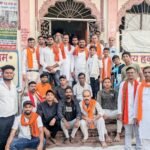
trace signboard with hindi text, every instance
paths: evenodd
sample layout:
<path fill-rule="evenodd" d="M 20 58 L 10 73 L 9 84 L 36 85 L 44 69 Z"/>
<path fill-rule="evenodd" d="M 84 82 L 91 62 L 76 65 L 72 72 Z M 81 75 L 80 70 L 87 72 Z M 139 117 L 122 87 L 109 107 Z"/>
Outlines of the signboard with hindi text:
<path fill-rule="evenodd" d="M 18 13 L 18 0 L 0 0 L 0 50 L 14 50 L 18 49 L 16 47 L 17 31 L 17 27 Z"/>
<path fill-rule="evenodd" d="M 137 63 L 139 64 L 142 69 L 144 67 L 150 65 L 150 53 L 131 53 L 132 62 Z"/>
<path fill-rule="evenodd" d="M 15 73 L 14 80 L 13 80 L 16 86 L 19 86 L 19 72 L 18 67 L 19 69 L 18 57 L 18 53 L 15 51 L 10 52 L 8 51 L 0 51 L 0 68 L 5 65 L 13 65 L 15 68 Z M 2 78 L 1 73 L 2 73 L 0 69 L 0 80 L 2 79 L 1 76 Z"/>

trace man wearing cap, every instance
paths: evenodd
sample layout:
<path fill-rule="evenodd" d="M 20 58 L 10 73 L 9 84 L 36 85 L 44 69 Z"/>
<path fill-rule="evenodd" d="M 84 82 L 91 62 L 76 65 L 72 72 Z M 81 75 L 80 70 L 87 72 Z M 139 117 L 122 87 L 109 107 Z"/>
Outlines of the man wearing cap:
<path fill-rule="evenodd" d="M 45 98 L 47 90 L 48 90 L 52 89 L 50 83 L 48 81 L 48 74 L 46 73 L 42 73 L 40 76 L 40 78 L 41 82 L 36 85 L 36 91 L 37 95 L 43 99 L 44 101 L 45 99 Z"/>
<path fill-rule="evenodd" d="M 65 75 L 61 75 L 59 78 L 60 85 L 55 88 L 56 97 L 58 101 L 60 101 L 64 99 L 65 95 L 65 90 L 68 85 L 68 82 Z"/>
<path fill-rule="evenodd" d="M 43 126 L 41 118 L 37 113 L 32 112 L 33 108 L 33 105 L 31 101 L 25 101 L 23 104 L 23 113 L 15 118 L 14 124 L 13 124 L 11 132 L 6 144 L 5 149 L 6 150 L 16 150 L 28 148 L 34 148 L 32 149 L 42 150 L 44 145 L 44 141 Z M 17 131 L 19 131 L 18 136 L 18 138 L 14 138 L 16 134 Z"/>
<path fill-rule="evenodd" d="M 13 83 L 12 81 L 14 77 L 14 72 L 15 68 L 13 66 L 9 65 L 6 65 L 1 68 L 2 72 L 2 78 L 3 78 L 1 82 L 0 83 L 0 150 L 3 150 L 5 146 L 6 142 L 11 130 L 11 126 L 12 127 L 15 115 L 17 112 L 17 92 L 16 87 Z"/>
<path fill-rule="evenodd" d="M 82 141 L 84 144 L 87 141 L 88 137 L 88 129 L 92 129 L 97 128 L 100 142 L 102 146 L 102 147 L 106 147 L 107 145 L 105 141 L 105 130 L 106 130 L 104 118 L 103 117 L 104 113 L 99 103 L 93 99 L 91 99 L 91 92 L 88 90 L 84 90 L 83 93 L 83 99 L 80 103 L 81 112 L 82 114 L 82 118 L 80 126 L 82 132 L 84 137 Z"/>

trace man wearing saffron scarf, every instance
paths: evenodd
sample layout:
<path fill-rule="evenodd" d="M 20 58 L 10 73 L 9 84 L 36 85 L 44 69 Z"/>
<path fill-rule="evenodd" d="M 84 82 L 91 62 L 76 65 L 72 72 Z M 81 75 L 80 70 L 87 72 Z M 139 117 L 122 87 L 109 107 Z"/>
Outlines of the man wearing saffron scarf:
<path fill-rule="evenodd" d="M 37 108 L 37 106 L 39 103 L 44 101 L 44 99 L 36 93 L 36 82 L 32 81 L 28 83 L 28 89 L 27 94 L 26 92 L 24 96 L 23 97 L 22 103 L 23 101 L 23 103 L 28 100 L 30 100 L 32 102 L 33 106 L 33 112 L 36 112 Z"/>
<path fill-rule="evenodd" d="M 82 73 L 80 72 L 87 74 L 87 68 L 86 70 L 88 55 L 88 49 L 86 47 L 86 43 L 84 39 L 80 39 L 79 42 L 79 46 L 76 47 L 73 54 L 74 56 L 74 67 L 75 79 L 77 82 L 79 73 Z"/>
<path fill-rule="evenodd" d="M 10 135 L 7 141 L 7 143 L 5 147 L 5 150 L 17 150 L 29 148 L 40 150 L 43 150 L 44 142 L 43 130 L 43 126 L 41 118 L 37 113 L 32 112 L 33 106 L 32 102 L 31 101 L 27 101 L 23 103 L 23 112 L 20 116 L 16 117 L 13 125 L 12 128 Z M 18 138 L 15 138 L 16 132 L 19 131 L 18 136 Z"/>
<path fill-rule="evenodd" d="M 134 102 L 135 96 L 137 89 L 138 83 L 136 80 L 136 69 L 133 67 L 128 67 L 126 70 L 127 80 L 122 82 L 120 85 L 118 99 L 118 119 L 121 120 L 125 128 L 125 150 L 131 150 L 132 148 L 132 144 L 131 146 L 132 140 L 132 136 L 134 132 L 136 139 L 136 150 L 142 150 L 141 139 L 140 141 L 138 127 L 134 122 L 134 112 L 133 114 L 134 108 Z"/>
<path fill-rule="evenodd" d="M 39 52 L 37 48 L 35 48 L 35 39 L 33 38 L 28 38 L 28 46 L 24 51 L 23 49 L 22 56 L 22 69 L 23 79 L 25 82 L 28 81 L 36 81 L 36 83 L 39 79 Z"/>
<path fill-rule="evenodd" d="M 96 46 L 97 50 L 98 59 L 99 57 L 101 60 L 102 56 L 104 47 L 103 46 L 99 41 L 99 40 L 96 34 L 93 34 L 91 39 L 91 43 L 90 44 L 89 43 L 87 47 L 89 50 L 90 46 Z"/>
<path fill-rule="evenodd" d="M 55 43 L 54 45 L 54 40 L 52 36 L 50 34 L 47 38 L 47 47 L 42 50 L 40 58 L 40 64 L 41 64 L 43 68 L 43 72 L 47 72 L 49 75 L 49 81 L 52 85 L 54 83 L 55 86 L 58 86 L 59 84 L 60 68 L 60 66 L 62 62 L 62 56 L 59 48 Z"/>
<path fill-rule="evenodd" d="M 143 148 L 145 150 L 149 150 L 150 148 L 150 116 L 149 118 L 150 112 L 150 66 L 146 66 L 143 70 L 143 73 L 145 78 L 138 87 L 136 94 L 134 109 L 136 122 L 137 123 L 139 124 L 139 131 L 140 139 L 142 140 Z"/>
<path fill-rule="evenodd" d="M 112 63 L 112 60 L 110 56 L 109 57 L 110 52 L 109 48 L 104 48 L 103 53 L 104 57 L 103 55 L 102 61 L 103 65 L 102 74 L 102 80 L 104 80 L 106 78 L 111 78 Z"/>
<path fill-rule="evenodd" d="M 93 99 L 91 99 L 91 92 L 88 90 L 84 90 L 83 93 L 83 99 L 80 103 L 80 106 L 82 115 L 82 119 L 80 123 L 80 127 L 84 137 L 82 141 L 84 144 L 87 141 L 88 137 L 88 129 L 92 129 L 97 128 L 99 136 L 100 144 L 101 142 L 102 147 L 106 147 L 107 145 L 105 141 L 105 122 L 103 116 L 104 113 L 99 103 Z"/>
<path fill-rule="evenodd" d="M 74 47 L 69 44 L 69 36 L 68 34 L 64 34 L 63 37 L 63 41 L 60 45 L 61 52 L 62 54 L 63 62 L 61 66 L 61 70 L 60 74 L 62 75 L 66 75 L 67 79 L 69 83 L 69 85 L 73 86 L 72 85 L 72 83 L 73 79 L 71 73 L 72 73 L 74 68 L 73 57 Z"/>

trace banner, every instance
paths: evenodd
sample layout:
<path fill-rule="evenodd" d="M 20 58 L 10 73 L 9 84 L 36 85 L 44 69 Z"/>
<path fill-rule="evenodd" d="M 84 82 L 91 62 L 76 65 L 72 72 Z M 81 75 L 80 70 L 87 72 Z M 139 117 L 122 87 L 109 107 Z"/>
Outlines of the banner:
<path fill-rule="evenodd" d="M 122 36 L 122 46 L 124 50 L 135 53 L 150 53 L 150 32 L 149 30 L 145 31 L 147 30 L 138 30 L 136 31 L 123 31 Z"/>
<path fill-rule="evenodd" d="M 18 13 L 18 0 L 0 0 L 0 50 L 16 50 L 17 31 L 17 27 Z"/>

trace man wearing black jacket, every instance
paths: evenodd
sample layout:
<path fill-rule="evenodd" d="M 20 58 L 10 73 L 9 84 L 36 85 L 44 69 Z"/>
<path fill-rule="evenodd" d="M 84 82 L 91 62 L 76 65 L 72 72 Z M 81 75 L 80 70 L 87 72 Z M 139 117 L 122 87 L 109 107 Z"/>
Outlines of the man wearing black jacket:
<path fill-rule="evenodd" d="M 69 139 L 72 144 L 74 142 L 74 138 L 77 131 L 80 125 L 81 113 L 80 107 L 78 102 L 77 100 L 73 98 L 73 92 L 72 88 L 68 86 L 65 90 L 65 96 L 64 100 L 59 103 L 58 108 L 58 116 L 61 120 L 61 127 L 65 135 L 65 138 L 64 143 L 67 144 L 69 143 Z M 68 130 L 71 129 L 72 129 L 71 135 L 70 136 Z"/>
<path fill-rule="evenodd" d="M 49 89 L 46 93 L 46 101 L 43 101 L 45 102 L 39 104 L 38 106 L 37 113 L 41 116 L 44 126 L 44 132 L 46 136 L 47 144 L 49 139 L 54 143 L 56 143 L 55 137 L 57 133 L 57 132 L 60 128 L 59 122 L 60 120 L 57 115 L 57 110 L 58 104 L 54 101 L 56 100 L 54 92 L 50 90 Z M 50 134 L 51 132 L 51 136 Z"/>

